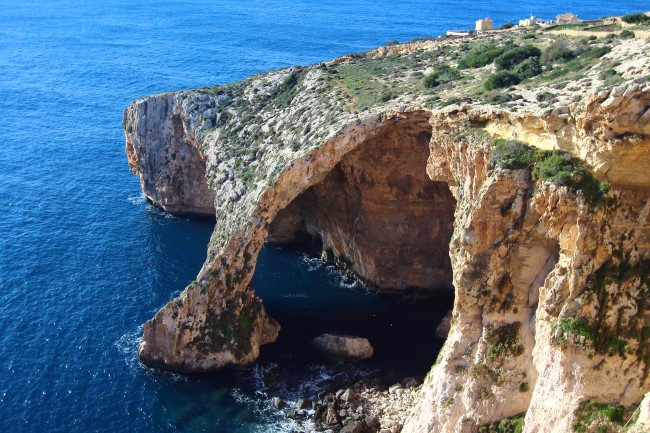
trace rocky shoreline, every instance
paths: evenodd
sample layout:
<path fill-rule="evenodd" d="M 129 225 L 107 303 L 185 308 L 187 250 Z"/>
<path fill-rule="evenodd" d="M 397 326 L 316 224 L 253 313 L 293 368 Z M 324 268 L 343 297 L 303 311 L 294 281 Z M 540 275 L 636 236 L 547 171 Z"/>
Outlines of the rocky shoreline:
<path fill-rule="evenodd" d="M 400 433 L 411 409 L 414 405 L 416 397 L 422 383 L 422 378 L 408 377 L 388 386 L 380 379 L 358 381 L 349 387 L 339 389 L 335 391 L 318 393 L 318 400 L 301 399 L 295 402 L 287 402 L 276 397 L 269 402 L 277 409 L 282 410 L 287 418 L 292 419 L 298 426 L 294 433 L 322 432 L 331 433 Z"/>

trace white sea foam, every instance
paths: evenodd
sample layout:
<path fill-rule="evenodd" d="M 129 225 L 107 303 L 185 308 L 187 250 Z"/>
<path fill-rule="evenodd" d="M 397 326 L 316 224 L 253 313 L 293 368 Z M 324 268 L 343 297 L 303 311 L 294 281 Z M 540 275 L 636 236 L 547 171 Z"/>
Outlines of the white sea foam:
<path fill-rule="evenodd" d="M 319 269 L 323 267 L 325 263 L 321 258 L 308 255 L 309 254 L 301 254 L 299 261 L 304 266 L 307 271 L 314 271 Z"/>
<path fill-rule="evenodd" d="M 146 200 L 144 194 L 140 193 L 141 194 L 136 194 L 128 196 L 127 198 L 128 202 L 134 205 L 141 205 L 146 203 Z"/>
<path fill-rule="evenodd" d="M 137 367 L 139 363 L 137 356 L 140 340 L 143 330 L 143 326 L 141 325 L 135 329 L 121 336 L 114 344 L 117 349 L 122 355 L 125 362 L 131 368 Z"/>

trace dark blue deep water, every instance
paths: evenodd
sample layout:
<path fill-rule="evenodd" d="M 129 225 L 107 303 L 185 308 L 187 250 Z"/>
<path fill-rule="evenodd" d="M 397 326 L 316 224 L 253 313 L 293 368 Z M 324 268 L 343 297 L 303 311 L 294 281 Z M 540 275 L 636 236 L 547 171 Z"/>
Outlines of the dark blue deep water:
<path fill-rule="evenodd" d="M 423 372 L 440 347 L 430 331 L 445 308 L 434 302 L 416 303 L 365 294 L 332 269 L 298 251 L 265 247 L 253 282 L 285 329 L 278 343 L 266 348 L 258 365 L 250 369 L 191 378 L 147 369 L 137 363 L 136 352 L 142 324 L 193 279 L 203 260 L 211 225 L 167 216 L 149 207 L 141 196 L 136 178 L 128 172 L 121 128 L 121 111 L 134 98 L 161 91 L 231 82 L 265 70 L 320 61 L 387 42 L 440 34 L 449 28 L 469 28 L 476 18 L 490 15 L 498 24 L 532 14 L 546 18 L 570 10 L 586 18 L 650 9 L 648 1 L 540 1 L 374 0 L 194 0 L 40 0 L 0 0 L 0 432 L 286 432 L 287 424 L 262 403 L 268 395 L 308 396 L 338 375 L 399 374 Z M 376 360 L 339 373 L 336 366 L 320 363 L 304 346 L 312 334 L 326 329 L 381 334 L 386 342 L 378 344 Z M 414 326 L 427 331 L 400 342 L 400 331 Z M 410 354 L 411 363 L 401 361 L 395 354 Z M 415 323 L 401 323 L 409 315 Z"/>

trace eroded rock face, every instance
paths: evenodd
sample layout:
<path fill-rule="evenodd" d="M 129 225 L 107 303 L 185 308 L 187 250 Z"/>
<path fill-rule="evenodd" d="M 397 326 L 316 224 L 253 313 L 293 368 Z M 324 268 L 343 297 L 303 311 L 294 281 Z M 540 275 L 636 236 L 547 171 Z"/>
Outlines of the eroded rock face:
<path fill-rule="evenodd" d="M 213 217 L 215 213 L 214 207 L 215 193 L 208 187 L 205 169 L 205 158 L 199 149 L 200 119 L 207 106 L 215 104 L 207 95 L 203 97 L 187 92 L 162 94 L 142 100 L 136 101 L 124 112 L 123 123 L 126 139 L 126 153 L 131 171 L 139 177 L 142 191 L 149 202 L 169 213 L 176 215 L 196 215 Z"/>
<path fill-rule="evenodd" d="M 524 413 L 525 432 L 570 432 L 581 405 L 591 400 L 630 406 L 640 401 L 650 384 L 647 372 L 648 341 L 643 332 L 648 315 L 644 300 L 648 294 L 647 263 L 649 254 L 647 216 L 650 203 L 649 193 L 628 187 L 630 182 L 612 183 L 616 204 L 592 203 L 583 194 L 564 187 L 533 181 L 529 170 L 505 170 L 490 162 L 491 144 L 474 124 L 486 126 L 484 113 L 471 110 L 435 115 L 428 171 L 433 180 L 447 180 L 458 201 L 454 234 L 450 246 L 456 291 L 453 325 L 437 365 L 430 372 L 422 388 L 418 404 L 404 428 L 405 432 L 438 431 L 442 432 L 475 431 L 479 426 Z M 650 177 L 637 174 L 635 181 L 647 185 Z M 590 138 L 588 143 L 573 142 L 576 148 L 593 144 Z M 624 308 L 611 308 L 614 302 Z"/>
<path fill-rule="evenodd" d="M 367 339 L 361 337 L 327 334 L 322 334 L 312 340 L 312 346 L 320 353 L 324 356 L 330 359 L 352 361 L 358 361 L 370 358 L 374 353 L 373 347 Z"/>
<path fill-rule="evenodd" d="M 279 212 L 269 229 L 269 241 L 275 243 L 289 243 L 311 237 L 325 259 L 349 270 L 365 283 L 382 291 L 414 289 L 451 291 L 451 266 L 447 247 L 452 234 L 455 200 L 445 182 L 431 182 L 423 169 L 426 165 L 431 126 L 422 118 L 416 117 L 411 121 L 407 121 L 368 140 L 345 156 L 323 180 L 303 193 L 286 208 Z"/>
<path fill-rule="evenodd" d="M 562 95 L 562 105 L 543 110 L 530 104 L 512 112 L 477 104 L 435 110 L 423 109 L 424 97 L 404 95 L 400 99 L 356 113 L 343 98 L 327 101 L 328 66 L 276 71 L 229 88 L 162 95 L 134 102 L 125 114 L 128 156 L 148 198 L 165 209 L 210 209 L 191 198 L 195 186 L 200 198 L 213 193 L 217 222 L 206 261 L 196 281 L 146 323 L 139 354 L 145 365 L 183 371 L 210 371 L 229 365 L 248 365 L 257 358 L 260 346 L 276 339 L 280 326 L 268 316 L 250 284 L 259 251 L 268 234 L 274 242 L 293 242 L 302 235 L 316 240 L 325 255 L 348 267 L 361 278 L 388 289 L 448 287 L 451 274 L 456 296 L 449 335 L 438 361 L 423 384 L 415 406 L 404 427 L 404 432 L 476 432 L 480 426 L 525 413 L 525 433 L 570 431 L 588 400 L 631 408 L 649 390 L 650 316 L 646 302 L 650 293 L 650 175 L 645 168 L 649 163 L 650 85 L 636 81 L 605 91 Z M 506 169 L 491 159 L 494 137 L 515 138 L 541 149 L 562 149 L 580 158 L 597 177 L 612 184 L 605 201 L 593 202 L 581 191 L 533 179 L 529 169 Z M 201 187 L 187 182 L 201 178 L 199 161 L 206 161 L 207 182 Z M 640 42 L 623 42 L 638 52 Z M 177 149 L 185 158 L 169 158 Z"/>

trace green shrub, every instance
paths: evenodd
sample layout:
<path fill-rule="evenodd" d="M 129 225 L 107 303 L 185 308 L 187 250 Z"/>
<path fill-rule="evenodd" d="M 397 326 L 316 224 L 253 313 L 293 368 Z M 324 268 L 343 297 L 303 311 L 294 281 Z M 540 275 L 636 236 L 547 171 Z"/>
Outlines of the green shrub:
<path fill-rule="evenodd" d="M 587 51 L 580 55 L 581 58 L 589 59 L 593 59 L 600 58 L 611 51 L 613 49 L 609 46 L 602 46 L 600 47 L 595 47 Z"/>
<path fill-rule="evenodd" d="M 500 105 L 504 103 L 508 102 L 512 99 L 507 95 L 503 95 L 497 91 L 498 92 L 493 92 L 488 94 L 483 100 L 486 103 L 496 105 Z"/>
<path fill-rule="evenodd" d="M 572 318 L 563 318 L 558 322 L 557 327 L 561 330 L 563 334 L 570 334 L 575 335 L 582 336 L 591 341 L 595 340 L 595 335 L 594 330 L 590 327 L 588 323 L 580 318 L 576 317 Z"/>
<path fill-rule="evenodd" d="M 392 99 L 394 97 L 392 93 L 388 91 L 384 92 L 379 96 L 379 101 L 383 103 L 383 102 L 387 102 Z"/>
<path fill-rule="evenodd" d="M 243 175 L 243 179 L 244 183 L 248 185 L 253 180 L 254 174 L 252 171 L 248 170 L 246 170 Z"/>
<path fill-rule="evenodd" d="M 622 20 L 625 22 L 629 24 L 641 24 L 650 23 L 650 17 L 647 16 L 643 13 L 635 13 L 631 14 L 623 15 Z"/>
<path fill-rule="evenodd" d="M 588 201 L 595 205 L 600 203 L 609 191 L 609 184 L 600 182 L 591 175 L 582 165 L 580 160 L 572 157 L 569 153 L 562 151 L 557 150 L 550 152 L 545 152 L 540 155 L 540 161 L 536 165 L 533 171 L 533 176 L 538 179 L 542 180 L 546 180 L 559 185 L 567 186 L 573 189 L 582 191 Z"/>
<path fill-rule="evenodd" d="M 489 326 L 485 328 L 485 340 L 491 344 L 486 354 L 486 359 L 501 359 L 509 357 L 517 357 L 524 353 L 524 347 L 518 340 L 518 336 L 521 325 L 519 322 L 512 322 L 496 328 Z"/>
<path fill-rule="evenodd" d="M 505 52 L 495 59 L 494 62 L 498 70 L 509 70 L 529 58 L 534 57 L 539 58 L 542 54 L 539 48 L 531 45 L 525 45 L 523 46 L 510 49 Z"/>
<path fill-rule="evenodd" d="M 494 139 L 495 146 L 491 153 L 490 162 L 498 165 L 502 168 L 509 169 L 523 169 L 528 167 L 535 163 L 538 152 L 533 148 L 519 141 L 514 140 Z"/>
<path fill-rule="evenodd" d="M 619 37 L 622 39 L 630 39 L 635 38 L 635 33 L 632 31 L 628 30 L 624 30 L 619 33 Z"/>
<path fill-rule="evenodd" d="M 522 79 L 531 78 L 538 75 L 542 73 L 542 68 L 539 59 L 535 57 L 532 57 L 525 60 L 521 63 L 515 67 L 514 72 Z"/>
<path fill-rule="evenodd" d="M 468 52 L 459 63 L 458 67 L 461 69 L 474 68 L 482 67 L 490 64 L 506 50 L 502 47 L 498 47 L 492 43 L 488 43 L 484 44 L 481 44 L 475 47 Z"/>
<path fill-rule="evenodd" d="M 533 167 L 532 172 L 533 178 L 544 181 L 548 181 L 558 185 L 567 186 L 573 189 L 582 191 L 586 198 L 593 206 L 602 202 L 605 196 L 609 191 L 609 184 L 597 180 L 584 168 L 580 160 L 563 151 L 557 150 L 549 152 L 537 150 L 526 144 L 515 140 L 494 139 L 495 146 L 492 152 L 490 160 L 491 165 L 495 164 L 502 168 L 509 169 L 521 169 Z"/>
<path fill-rule="evenodd" d="M 574 163 L 570 154 L 564 152 L 554 151 L 536 167 L 535 174 L 537 178 L 544 180 L 549 180 L 557 184 L 566 185 L 575 180 L 576 177 L 583 174 L 580 170 L 581 167 Z"/>
<path fill-rule="evenodd" d="M 297 68 L 295 71 L 291 72 L 277 88 L 276 87 L 275 96 L 275 103 L 281 107 L 288 107 L 298 92 L 300 80 L 304 76 L 305 72 L 302 68 Z"/>
<path fill-rule="evenodd" d="M 595 423 L 601 422 L 606 420 L 612 423 L 623 425 L 624 421 L 625 409 L 621 406 L 617 406 L 605 404 L 598 404 L 594 400 L 583 403 L 575 413 L 575 421 L 572 427 L 575 432 L 583 433 L 587 431 L 587 429 Z M 606 424 L 599 424 L 597 428 L 601 432 L 604 426 L 606 432 Z"/>
<path fill-rule="evenodd" d="M 525 414 L 521 414 L 508 418 L 506 418 L 496 422 L 484 425 L 479 427 L 478 432 L 481 433 L 520 433 L 523 431 Z"/>
<path fill-rule="evenodd" d="M 460 73 L 456 70 L 452 68 L 447 65 L 440 65 L 435 68 L 433 72 L 429 74 L 423 79 L 423 83 L 426 88 L 433 88 L 446 83 L 451 82 L 459 78 L 460 78 Z"/>
<path fill-rule="evenodd" d="M 504 88 L 512 86 L 517 84 L 521 82 L 521 78 L 516 74 L 512 72 L 506 71 L 498 71 L 498 72 L 490 76 L 484 84 L 484 88 L 487 90 L 492 90 L 500 88 Z"/>
<path fill-rule="evenodd" d="M 498 27 L 498 30 L 505 30 L 513 28 L 515 25 L 515 24 L 511 22 L 508 22 Z"/>
<path fill-rule="evenodd" d="M 574 51 L 569 48 L 568 44 L 564 41 L 557 41 L 545 50 L 541 58 L 541 63 L 547 63 L 562 62 L 567 61 L 573 59 L 576 55 Z"/>

